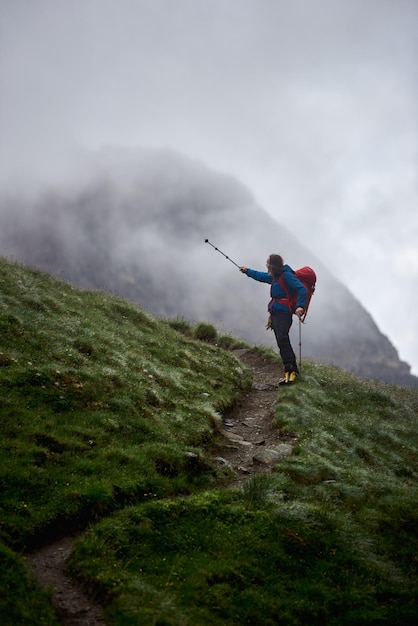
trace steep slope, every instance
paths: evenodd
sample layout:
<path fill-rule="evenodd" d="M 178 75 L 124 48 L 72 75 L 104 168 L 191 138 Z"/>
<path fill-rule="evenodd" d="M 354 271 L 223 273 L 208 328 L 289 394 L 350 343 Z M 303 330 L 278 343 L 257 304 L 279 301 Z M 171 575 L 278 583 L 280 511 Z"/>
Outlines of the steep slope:
<path fill-rule="evenodd" d="M 410 374 L 410 367 L 399 359 L 396 349 L 380 331 L 367 311 L 315 256 L 290 233 L 256 204 L 249 191 L 236 180 L 212 171 L 203 165 L 168 151 L 115 150 L 99 155 L 84 167 L 84 175 L 68 184 L 47 191 L 30 202 L 18 197 L 2 197 L 0 208 L 0 242 L 2 254 L 41 268 L 72 282 L 78 287 L 106 289 L 137 302 L 157 316 L 177 317 L 214 322 L 222 332 L 230 332 L 252 343 L 274 346 L 272 333 L 264 331 L 268 288 L 247 279 L 230 263 L 203 243 L 207 237 L 239 264 L 263 269 L 267 254 L 279 252 L 291 266 L 312 265 L 318 273 L 318 285 L 307 323 L 302 332 L 302 350 L 305 357 L 336 364 L 365 377 L 376 378 L 416 387 L 418 379 Z M 298 329 L 295 323 L 293 341 L 298 344 Z"/>
<path fill-rule="evenodd" d="M 46 274 L 0 259 L 0 448 L 0 557 L 4 566 L 0 572 L 0 619 L 1 624 L 63 624 L 52 614 L 48 594 L 37 589 L 21 551 L 86 528 L 90 530 L 76 541 L 65 569 L 104 603 L 108 623 L 232 624 L 281 622 L 304 626 L 312 615 L 331 626 L 343 623 L 373 625 L 414 624 L 416 616 L 417 474 L 417 391 L 362 381 L 333 367 L 306 362 L 301 383 L 285 388 L 277 386 L 278 359 L 270 351 L 244 347 L 231 353 L 211 343 L 194 340 L 197 328 L 158 320 L 134 304 L 102 292 L 81 291 Z M 89 602 L 75 616 L 84 624 L 92 617 Z M 264 451 L 271 470 L 256 474 L 254 463 L 267 463 Z M 218 337 L 220 344 L 238 347 L 237 343 Z M 70 553 L 67 541 L 54 548 Z M 61 579 L 66 596 L 74 591 Z"/>

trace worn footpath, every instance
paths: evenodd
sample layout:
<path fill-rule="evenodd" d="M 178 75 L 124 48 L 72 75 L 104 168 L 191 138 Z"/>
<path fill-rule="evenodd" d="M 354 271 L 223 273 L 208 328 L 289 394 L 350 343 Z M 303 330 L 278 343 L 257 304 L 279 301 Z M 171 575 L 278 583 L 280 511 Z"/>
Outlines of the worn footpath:
<path fill-rule="evenodd" d="M 277 386 L 281 371 L 277 363 L 265 358 L 257 351 L 242 349 L 233 352 L 251 371 L 253 378 L 252 387 L 225 419 L 213 449 L 214 461 L 220 465 L 226 465 L 234 475 L 232 486 L 240 486 L 253 475 L 262 472 L 267 472 L 283 458 L 292 453 L 292 447 L 296 442 L 296 434 L 292 432 L 280 432 L 274 424 L 275 409 L 281 393 L 287 392 Z M 52 591 L 52 600 L 63 626 L 101 626 L 105 624 L 102 607 L 94 601 L 78 583 L 66 573 L 66 564 L 71 552 L 75 537 L 65 537 L 28 555 L 28 561 L 30 568 L 41 587 L 48 588 Z"/>

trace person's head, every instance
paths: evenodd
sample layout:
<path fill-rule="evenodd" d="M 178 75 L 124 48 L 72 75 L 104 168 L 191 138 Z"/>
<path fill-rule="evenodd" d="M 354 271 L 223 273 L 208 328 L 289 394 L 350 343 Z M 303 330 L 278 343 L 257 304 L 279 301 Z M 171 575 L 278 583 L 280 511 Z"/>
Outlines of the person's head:
<path fill-rule="evenodd" d="M 282 268 L 283 266 L 283 259 L 280 255 L 276 254 L 272 254 L 267 258 L 266 265 L 268 271 L 273 277 L 277 275 Z"/>

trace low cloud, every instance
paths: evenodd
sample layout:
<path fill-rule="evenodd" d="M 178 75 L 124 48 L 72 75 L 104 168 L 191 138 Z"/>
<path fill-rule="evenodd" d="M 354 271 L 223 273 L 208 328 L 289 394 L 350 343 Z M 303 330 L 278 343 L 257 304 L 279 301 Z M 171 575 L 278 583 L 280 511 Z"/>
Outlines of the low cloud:
<path fill-rule="evenodd" d="M 222 0 L 139 0 L 135 2 L 110 0 L 24 0 L 2 3 L 0 10 L 0 136 L 1 186 L 35 187 L 65 178 L 75 162 L 82 163 L 83 149 L 98 149 L 105 145 L 170 147 L 240 179 L 253 193 L 256 200 L 350 286 L 418 374 L 418 328 L 408 312 L 418 308 L 418 294 L 410 287 L 417 282 L 418 187 L 416 146 L 418 142 L 416 60 L 418 56 L 418 7 L 415 0 L 294 0 L 243 0 L 235 3 Z"/>

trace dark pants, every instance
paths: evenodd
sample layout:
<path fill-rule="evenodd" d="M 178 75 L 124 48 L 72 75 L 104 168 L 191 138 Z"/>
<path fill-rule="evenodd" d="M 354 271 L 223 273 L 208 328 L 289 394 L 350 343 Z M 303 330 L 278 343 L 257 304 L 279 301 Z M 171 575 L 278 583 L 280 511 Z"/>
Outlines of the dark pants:
<path fill-rule="evenodd" d="M 283 312 L 281 313 L 276 313 L 272 314 L 272 324 L 279 350 L 283 363 L 285 371 L 298 371 L 296 357 L 291 344 L 289 336 L 289 332 L 292 325 L 292 313 Z"/>

